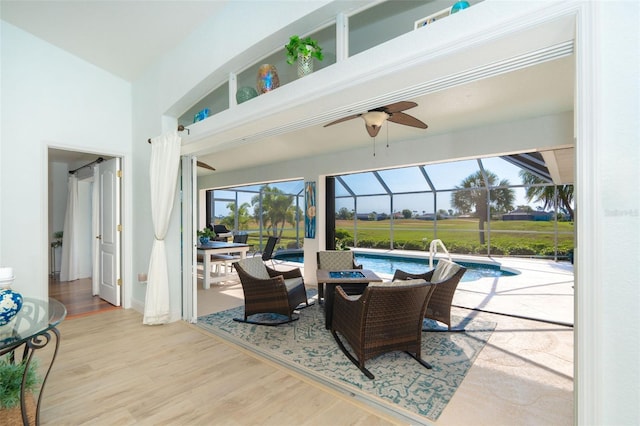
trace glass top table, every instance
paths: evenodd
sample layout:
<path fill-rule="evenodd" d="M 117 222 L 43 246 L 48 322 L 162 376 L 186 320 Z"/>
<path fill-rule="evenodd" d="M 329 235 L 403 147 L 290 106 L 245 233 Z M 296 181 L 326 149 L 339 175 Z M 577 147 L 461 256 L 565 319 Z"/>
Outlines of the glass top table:
<path fill-rule="evenodd" d="M 66 316 L 66 308 L 62 303 L 54 299 L 43 300 L 30 298 L 24 298 L 22 307 L 16 316 L 10 323 L 0 327 L 0 354 L 5 353 L 5 349 L 18 346 L 35 336 L 54 328 L 62 322 Z"/>
<path fill-rule="evenodd" d="M 65 306 L 60 302 L 51 298 L 47 300 L 24 298 L 22 308 L 14 318 L 7 324 L 0 327 L 0 357 L 11 363 L 25 363 L 25 374 L 29 370 L 35 351 L 46 347 L 55 335 L 55 347 L 48 367 L 41 383 L 35 410 L 35 425 L 40 424 L 40 407 L 45 385 L 58 351 L 60 342 L 60 334 L 56 327 L 64 320 L 67 312 Z M 25 389 L 21 387 L 20 396 L 20 405 L 23 424 L 28 425 L 31 417 L 25 402 Z"/>

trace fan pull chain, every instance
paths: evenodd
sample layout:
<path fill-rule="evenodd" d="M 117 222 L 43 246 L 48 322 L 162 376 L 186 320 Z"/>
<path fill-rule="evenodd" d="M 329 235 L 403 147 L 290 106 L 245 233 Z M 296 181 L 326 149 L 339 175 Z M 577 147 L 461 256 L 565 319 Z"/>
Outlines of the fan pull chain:
<path fill-rule="evenodd" d="M 375 150 L 376 144 L 376 137 L 374 137 L 373 140 L 373 155 L 375 158 L 376 154 Z"/>
<path fill-rule="evenodd" d="M 388 122 L 386 126 L 386 148 L 389 148 L 389 134 L 388 136 L 389 129 Z"/>

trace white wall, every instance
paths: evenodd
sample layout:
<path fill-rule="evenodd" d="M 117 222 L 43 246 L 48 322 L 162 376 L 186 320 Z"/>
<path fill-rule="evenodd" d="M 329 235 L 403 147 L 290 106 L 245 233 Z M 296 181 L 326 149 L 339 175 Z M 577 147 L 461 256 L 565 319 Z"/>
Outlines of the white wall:
<path fill-rule="evenodd" d="M 582 278 L 593 287 L 593 304 L 582 307 L 584 318 L 594 318 L 590 323 L 583 323 L 583 333 L 596 337 L 596 370 L 585 372 L 595 375 L 598 379 L 593 390 L 599 394 L 596 418 L 586 419 L 594 424 L 623 425 L 640 424 L 640 297 L 640 196 L 640 119 L 640 33 L 638 26 L 640 19 L 640 2 L 611 1 L 607 2 L 595 2 L 593 69 L 596 78 L 590 92 L 583 93 L 589 106 L 595 110 L 596 116 L 592 129 L 595 143 L 584 148 L 592 151 L 594 162 L 583 172 L 590 175 L 592 186 L 579 191 L 580 201 L 577 208 L 591 207 L 593 215 L 591 225 L 581 237 L 593 239 L 582 241 L 582 249 L 592 256 L 583 259 L 578 252 L 577 262 L 594 262 L 596 269 L 584 268 L 578 282 L 578 293 Z M 584 353 L 593 348 L 582 347 Z M 584 386 L 590 383 L 577 383 Z"/>
<path fill-rule="evenodd" d="M 108 153 L 128 158 L 131 145 L 131 85 L 1 20 L 1 93 L 0 194 L 0 265 L 13 267 L 15 271 L 15 289 L 28 297 L 45 297 L 48 293 L 49 234 L 60 229 L 49 229 L 47 146 L 79 151 Z"/>

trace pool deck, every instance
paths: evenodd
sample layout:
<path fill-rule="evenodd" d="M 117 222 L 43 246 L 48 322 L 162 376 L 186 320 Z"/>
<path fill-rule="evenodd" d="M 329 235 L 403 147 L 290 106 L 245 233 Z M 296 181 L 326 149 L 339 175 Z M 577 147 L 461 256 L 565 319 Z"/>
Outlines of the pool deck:
<path fill-rule="evenodd" d="M 568 325 L 574 325 L 574 282 L 573 265 L 565 261 L 504 257 L 469 256 L 452 254 L 452 260 L 496 264 L 502 268 L 512 272 L 517 271 L 518 275 L 479 279 L 459 284 L 453 300 L 454 305 L 466 308 L 483 310 L 489 312 L 504 314 Z M 430 258 L 428 252 L 414 251 L 369 249 L 359 248 L 353 250 L 358 253 L 385 254 L 404 257 Z M 391 275 L 379 274 L 382 278 L 391 279 Z M 436 258 L 442 257 L 443 253 L 437 253 Z"/>

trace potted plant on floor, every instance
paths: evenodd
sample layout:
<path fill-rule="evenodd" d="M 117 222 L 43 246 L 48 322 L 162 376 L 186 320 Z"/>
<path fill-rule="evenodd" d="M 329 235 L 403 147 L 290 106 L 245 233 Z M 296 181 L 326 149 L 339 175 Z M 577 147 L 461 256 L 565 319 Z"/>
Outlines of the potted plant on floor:
<path fill-rule="evenodd" d="M 312 72 L 313 72 L 313 57 L 322 62 L 323 58 L 322 50 L 317 41 L 309 37 L 302 39 L 296 35 L 290 37 L 289 43 L 285 47 L 287 58 L 287 63 L 291 65 L 297 62 L 298 64 L 298 77 L 302 77 Z"/>
<path fill-rule="evenodd" d="M 8 424 L 22 424 L 22 418 L 20 402 L 20 393 L 26 361 L 16 363 L 12 362 L 8 359 L 8 354 L 3 357 L 0 357 L 0 418 L 5 419 Z M 35 423 L 35 402 L 33 398 L 33 394 L 40 381 L 37 372 L 37 367 L 36 362 L 32 361 L 27 372 L 25 384 L 25 393 L 27 405 L 27 414 L 30 421 Z"/>

